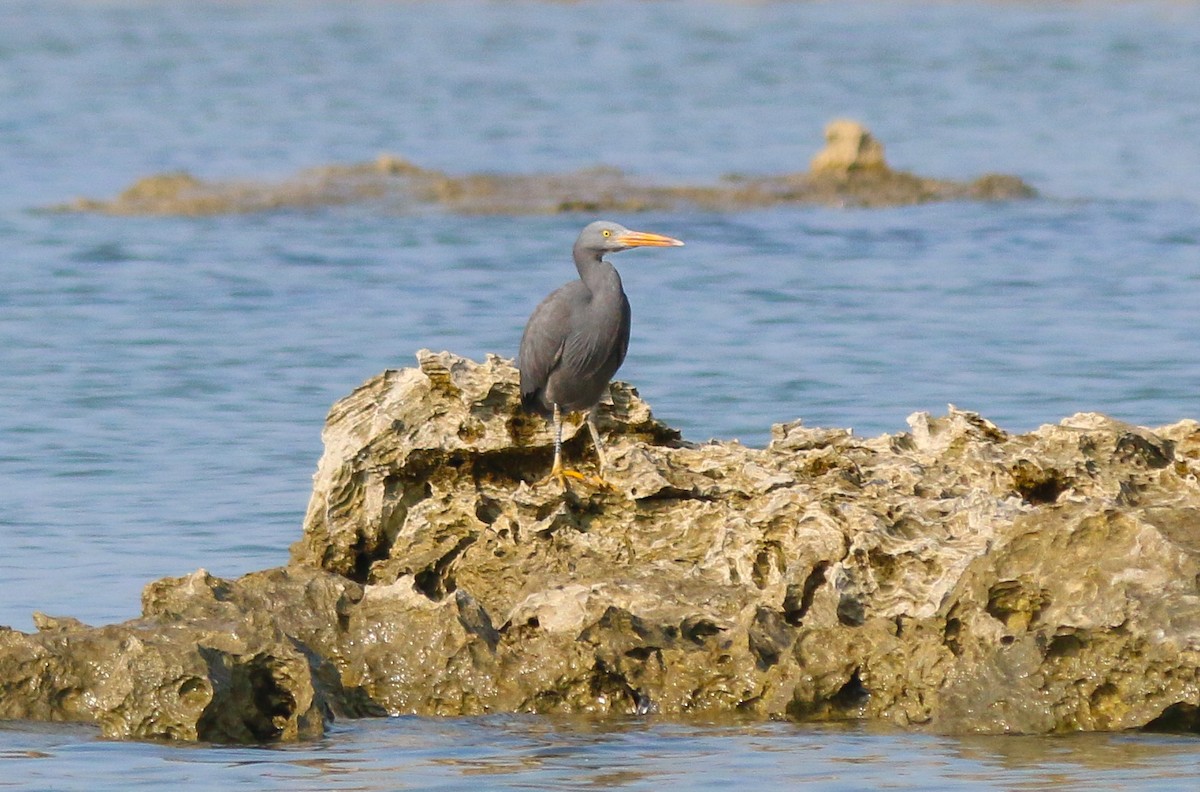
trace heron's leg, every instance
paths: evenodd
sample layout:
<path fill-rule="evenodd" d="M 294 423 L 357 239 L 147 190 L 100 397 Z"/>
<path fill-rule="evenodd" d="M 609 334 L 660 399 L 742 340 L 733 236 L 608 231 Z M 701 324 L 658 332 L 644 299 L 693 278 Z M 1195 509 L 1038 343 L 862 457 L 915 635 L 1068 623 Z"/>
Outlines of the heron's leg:
<path fill-rule="evenodd" d="M 554 460 L 552 469 L 548 478 L 554 478 L 560 481 L 565 488 L 567 477 L 585 480 L 585 476 L 577 471 L 564 468 L 562 464 L 562 417 L 559 406 L 555 403 L 553 409 L 553 419 L 555 432 L 554 449 Z"/>
<path fill-rule="evenodd" d="M 559 406 L 556 402 L 553 406 L 553 420 L 555 433 L 554 444 L 554 458 L 552 470 L 556 472 L 562 470 L 561 458 L 562 436 L 562 419 Z"/>
<path fill-rule="evenodd" d="M 614 488 L 604 477 L 607 466 L 607 459 L 595 420 L 595 406 L 586 414 L 586 421 L 598 458 L 598 475 L 588 480 L 598 487 L 612 490 Z"/>
<path fill-rule="evenodd" d="M 602 479 L 607 465 L 607 459 L 595 420 L 594 409 L 589 410 L 586 416 L 586 422 L 590 432 L 599 462 L 599 474 Z"/>

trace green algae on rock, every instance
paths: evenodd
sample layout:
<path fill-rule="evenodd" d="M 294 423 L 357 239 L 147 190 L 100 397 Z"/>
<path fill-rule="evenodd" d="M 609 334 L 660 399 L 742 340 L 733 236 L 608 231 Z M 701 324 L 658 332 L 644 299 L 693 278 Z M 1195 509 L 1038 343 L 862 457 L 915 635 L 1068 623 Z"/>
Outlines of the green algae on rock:
<path fill-rule="evenodd" d="M 1152 430 L 1084 413 L 1014 436 L 976 414 L 952 408 L 946 416 L 912 415 L 909 432 L 862 439 L 847 430 L 778 424 L 766 449 L 725 442 L 691 443 L 657 420 L 631 387 L 615 382 L 599 423 L 609 442 L 611 492 L 543 483 L 553 453 L 550 427 L 520 411 L 516 369 L 500 357 L 480 362 L 422 350 L 416 368 L 383 372 L 332 407 L 303 532 L 288 566 L 225 581 L 200 572 L 147 585 L 141 619 L 96 629 L 71 620 L 39 617 L 36 635 L 0 629 L 0 717 L 96 721 L 107 736 L 222 741 L 285 741 L 318 735 L 330 718 L 378 714 L 459 715 L 517 712 L 700 718 L 862 719 L 946 733 L 1049 733 L 1143 728 L 1200 731 L 1200 426 L 1191 419 Z M 566 454 L 587 461 L 585 435 L 572 423 L 566 431 Z"/>

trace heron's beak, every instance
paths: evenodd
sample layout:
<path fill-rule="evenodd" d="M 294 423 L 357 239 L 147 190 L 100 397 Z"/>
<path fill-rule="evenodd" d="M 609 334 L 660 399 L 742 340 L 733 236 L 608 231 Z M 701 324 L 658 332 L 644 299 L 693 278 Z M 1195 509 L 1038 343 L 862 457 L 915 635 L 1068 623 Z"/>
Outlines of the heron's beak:
<path fill-rule="evenodd" d="M 677 239 L 658 234 L 645 232 L 629 231 L 616 237 L 615 241 L 619 244 L 627 247 L 654 246 L 683 246 L 683 242 Z"/>

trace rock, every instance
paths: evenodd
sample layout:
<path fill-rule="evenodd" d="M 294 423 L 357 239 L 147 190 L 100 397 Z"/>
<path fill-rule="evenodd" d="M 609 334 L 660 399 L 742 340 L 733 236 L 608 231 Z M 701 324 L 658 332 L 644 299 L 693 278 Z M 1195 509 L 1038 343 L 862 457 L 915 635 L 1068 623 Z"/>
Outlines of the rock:
<path fill-rule="evenodd" d="M 62 629 L 30 635 L 0 629 L 0 673 L 4 694 L 0 699 L 0 716 L 7 718 L 95 722 L 105 737 L 248 742 L 320 736 L 324 723 L 323 702 L 313 683 L 308 657 L 285 636 L 261 632 L 246 634 L 203 625 L 178 625 L 170 628 L 142 621 L 96 628 Z"/>
<path fill-rule="evenodd" d="M 237 581 L 223 581 L 201 570 L 183 578 L 161 580 L 146 587 L 143 618 L 93 629 L 71 618 L 36 617 L 39 633 L 31 635 L 0 627 L 0 718 L 95 722 L 105 737 L 220 742 L 283 741 L 319 737 L 332 715 L 359 716 L 383 712 L 354 690 L 343 687 L 337 667 L 340 619 L 348 605 L 362 596 L 361 588 L 346 579 L 310 568 L 256 572 Z"/>
<path fill-rule="evenodd" d="M 129 202 L 151 202 L 159 200 L 170 200 L 188 192 L 202 188 L 202 182 L 187 172 L 169 172 L 140 179 L 120 194 L 119 200 Z"/>
<path fill-rule="evenodd" d="M 493 355 L 482 365 L 445 353 L 421 352 L 417 369 L 384 372 L 333 406 L 323 438 L 326 450 L 318 466 L 302 539 L 291 552 L 295 563 L 318 566 L 368 584 L 380 580 L 373 566 L 395 564 L 389 549 L 407 536 L 429 543 L 410 546 L 409 562 L 422 562 L 408 571 L 415 575 L 440 562 L 460 542 L 460 531 L 439 531 L 429 537 L 418 526 L 454 522 L 474 528 L 495 523 L 499 506 L 485 492 L 507 501 L 523 481 L 537 479 L 552 459 L 552 430 L 545 421 L 519 410 L 519 382 L 515 367 Z M 679 433 L 653 419 L 647 406 L 629 386 L 617 385 L 598 419 L 599 426 L 624 438 L 673 443 Z M 444 488 L 460 486 L 465 480 L 479 483 L 480 497 L 469 502 L 440 497 Z M 570 451 L 590 441 L 577 423 L 564 427 L 564 446 Z M 392 569 L 381 578 L 393 582 L 399 571 Z"/>
<path fill-rule="evenodd" d="M 127 215 L 205 215 L 260 212 L 373 202 L 390 212 L 427 211 L 430 206 L 466 214 L 546 214 L 566 212 L 735 211 L 781 205 L 886 206 L 950 200 L 1007 200 L 1034 197 L 1035 191 L 1016 176 L 990 174 L 968 182 L 933 179 L 888 169 L 881 144 L 859 123 L 840 119 L 826 127 L 827 146 L 813 159 L 811 172 L 764 176 L 729 176 L 714 184 L 682 185 L 651 184 L 631 177 L 612 167 L 597 167 L 561 174 L 512 174 L 482 173 L 454 175 L 418 166 L 402 157 L 384 153 L 371 162 L 313 168 L 280 182 L 231 181 L 207 182 L 186 173 L 171 172 L 142 178 L 112 200 L 80 199 L 51 209 Z"/>
<path fill-rule="evenodd" d="M 383 372 L 332 407 L 302 537 L 288 566 L 225 581 L 200 572 L 147 585 L 141 619 L 105 628 L 39 615 L 37 634 L 0 631 L 0 716 L 98 722 L 106 736 L 271 742 L 318 735 L 330 718 L 377 714 L 584 713 L 690 718 L 864 719 L 949 733 L 1049 733 L 1140 728 L 1200 731 L 1200 426 L 1191 420 L 1152 430 L 1084 413 L 1013 436 L 976 414 L 951 407 L 945 416 L 912 415 L 909 433 L 860 439 L 847 430 L 777 424 L 767 448 L 691 443 L 657 420 L 631 387 L 615 382 L 599 419 L 609 447 L 611 491 L 543 481 L 553 459 L 550 427 L 519 410 L 517 375 L 510 362 L 421 351 L 416 368 Z M 567 422 L 566 459 L 587 471 L 594 457 L 586 432 Z"/>
<path fill-rule="evenodd" d="M 810 168 L 813 173 L 831 173 L 844 175 L 853 170 L 888 170 L 882 145 L 861 123 L 843 118 L 828 123 L 825 130 L 826 147 L 813 157 Z"/>
<path fill-rule="evenodd" d="M 1143 727 L 1184 712 L 1190 729 L 1200 697 L 1200 489 L 1196 482 L 1200 427 L 1189 421 L 1154 432 L 1094 415 L 1079 415 L 1027 435 L 1012 437 L 978 415 L 953 408 L 945 418 L 914 414 L 911 433 L 860 441 L 847 432 L 778 425 L 767 449 L 685 443 L 658 422 L 626 385 L 614 384 L 615 409 L 604 413 L 616 493 L 580 489 L 563 497 L 553 485 L 537 483 L 551 465 L 549 428 L 519 412 L 515 370 L 496 357 L 483 364 L 422 352 L 418 369 L 385 373 L 333 407 L 303 538 L 293 549 L 293 561 L 350 576 L 366 587 L 348 632 L 363 636 L 349 679 L 394 713 L 439 714 L 526 711 L 816 718 L 862 717 L 947 731 L 1036 732 Z M 566 453 L 587 463 L 589 448 L 569 426 Z"/>

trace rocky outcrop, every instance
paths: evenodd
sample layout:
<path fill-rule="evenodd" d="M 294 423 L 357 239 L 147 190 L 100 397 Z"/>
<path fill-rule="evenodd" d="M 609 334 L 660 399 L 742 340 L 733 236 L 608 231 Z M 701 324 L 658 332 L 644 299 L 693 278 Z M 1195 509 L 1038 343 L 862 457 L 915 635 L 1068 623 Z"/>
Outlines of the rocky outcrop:
<path fill-rule="evenodd" d="M 1200 731 L 1200 424 L 1189 420 L 1152 430 L 1085 413 L 1023 435 L 1010 435 L 974 413 L 951 409 L 947 416 L 913 415 L 908 433 L 860 439 L 847 430 L 778 424 L 767 448 L 687 441 L 654 418 L 633 389 L 617 383 L 599 421 L 608 441 L 610 489 L 543 481 L 553 457 L 548 425 L 520 411 L 516 369 L 498 357 L 483 363 L 422 351 L 417 368 L 385 372 L 334 405 L 304 526 L 288 567 L 225 582 L 202 573 L 147 586 L 142 619 L 101 629 L 45 618 L 37 635 L 0 632 L 0 715 L 98 721 L 110 735 L 225 740 L 290 739 L 317 733 L 327 718 L 384 712 L 447 715 L 493 712 L 579 712 L 713 718 L 869 719 L 945 732 L 1030 733 L 1148 728 Z M 587 432 L 567 426 L 566 459 L 588 471 L 593 457 Z"/>
<path fill-rule="evenodd" d="M 955 200 L 1006 200 L 1034 197 L 1035 191 L 1016 176 L 990 174 L 965 182 L 922 177 L 887 167 L 881 144 L 859 123 L 839 119 L 826 129 L 827 146 L 814 158 L 811 171 L 770 176 L 728 176 L 713 185 L 655 185 L 606 167 L 549 175 L 491 174 L 454 175 L 415 165 L 402 158 L 384 153 L 375 162 L 314 168 L 278 183 L 246 181 L 210 182 L 179 171 L 143 177 L 113 199 L 79 199 L 53 209 L 125 215 L 205 215 L 260 212 L 375 202 L 390 212 L 426 211 L 430 206 L 467 214 L 536 214 L 609 211 L 630 212 L 682 210 L 733 211 L 781 205 L 888 206 Z"/>
<path fill-rule="evenodd" d="M 35 635 L 0 627 L 0 718 L 97 723 L 104 737 L 222 742 L 287 741 L 321 736 L 329 719 L 383 713 L 357 692 L 343 688 L 332 648 L 340 614 L 361 595 L 361 587 L 341 577 L 316 570 L 299 568 L 253 573 L 233 582 L 214 578 L 202 570 L 183 578 L 161 580 L 145 587 L 142 618 L 116 625 L 91 628 L 73 619 L 35 615 Z"/>
<path fill-rule="evenodd" d="M 1024 732 L 1129 728 L 1194 716 L 1200 700 L 1200 466 L 1200 425 L 1189 421 L 1153 432 L 1094 415 L 1079 415 L 1026 436 L 1010 436 L 975 414 L 954 410 L 946 417 L 912 416 L 912 433 L 863 440 L 845 431 L 778 425 L 768 448 L 685 443 L 654 419 L 633 391 L 619 385 L 602 424 L 610 436 L 611 492 L 578 488 L 564 498 L 553 484 L 537 484 L 550 466 L 550 432 L 518 413 L 516 371 L 498 358 L 481 364 L 423 352 L 419 368 L 385 374 L 338 404 L 331 414 L 303 538 L 293 549 L 293 561 L 350 576 L 365 586 L 372 605 L 358 633 L 376 636 L 349 680 L 368 685 L 372 699 L 397 712 L 588 711 L 811 718 L 862 717 L 955 731 Z M 588 458 L 584 432 L 568 439 L 569 456 Z M 378 683 L 412 667 L 423 672 L 399 685 Z"/>
<path fill-rule="evenodd" d="M 889 170 L 884 155 L 883 145 L 860 123 L 846 119 L 838 119 L 828 124 L 825 131 L 826 146 L 812 158 L 810 168 L 813 173 L 830 173 L 844 175 L 860 170 Z"/>

